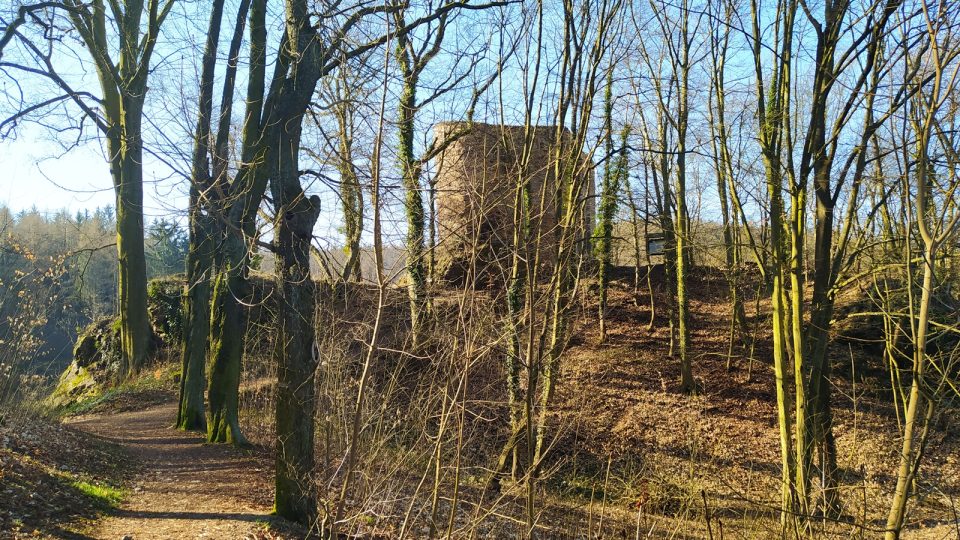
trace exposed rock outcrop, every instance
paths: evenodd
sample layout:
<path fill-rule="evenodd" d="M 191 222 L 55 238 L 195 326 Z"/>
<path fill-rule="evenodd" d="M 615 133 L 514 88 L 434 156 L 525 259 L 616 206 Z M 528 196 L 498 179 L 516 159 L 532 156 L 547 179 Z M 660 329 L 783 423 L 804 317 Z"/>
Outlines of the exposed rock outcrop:
<path fill-rule="evenodd" d="M 118 317 L 106 317 L 93 322 L 80 333 L 74 347 L 72 361 L 62 373 L 55 388 L 47 400 L 47 405 L 55 411 L 100 395 L 107 389 L 119 382 L 124 372 L 122 357 L 120 331 L 120 321 Z M 178 343 L 182 329 L 181 295 L 184 283 L 182 276 L 171 276 L 150 281 L 148 288 L 148 310 L 153 331 L 151 354 L 165 345 Z"/>

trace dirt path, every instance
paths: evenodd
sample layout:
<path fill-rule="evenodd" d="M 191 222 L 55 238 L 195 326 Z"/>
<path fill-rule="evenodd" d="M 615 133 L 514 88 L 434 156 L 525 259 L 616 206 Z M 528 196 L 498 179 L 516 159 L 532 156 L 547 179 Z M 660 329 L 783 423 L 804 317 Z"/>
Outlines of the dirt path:
<path fill-rule="evenodd" d="M 262 453 L 239 450 L 228 446 L 202 444 L 202 437 L 170 428 L 176 413 L 175 404 L 165 404 L 142 410 L 86 417 L 70 422 L 73 426 L 123 446 L 139 466 L 128 495 L 121 507 L 99 523 L 92 533 L 95 538 L 117 540 L 126 537 L 136 540 L 184 538 L 232 539 L 273 537 L 265 534 L 262 522 L 269 520 L 272 491 L 270 483 L 272 464 Z"/>

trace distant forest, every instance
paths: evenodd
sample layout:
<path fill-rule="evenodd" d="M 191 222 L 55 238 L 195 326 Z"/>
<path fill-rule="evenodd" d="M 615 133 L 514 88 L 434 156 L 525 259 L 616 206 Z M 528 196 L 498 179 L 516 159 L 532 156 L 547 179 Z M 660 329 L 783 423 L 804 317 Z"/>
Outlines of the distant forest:
<path fill-rule="evenodd" d="M 32 358 L 33 370 L 55 375 L 69 362 L 72 348 L 79 329 L 100 318 L 115 315 L 117 308 L 117 275 L 116 222 L 114 209 L 110 206 L 71 213 L 67 211 L 42 212 L 35 208 L 16 212 L 0 205 L 0 348 L 16 347 L 19 354 L 0 357 Z M 186 230 L 175 221 L 163 218 L 155 220 L 146 228 L 145 250 L 148 279 L 183 272 L 188 244 Z M 30 332 L 16 332 L 12 326 L 21 322 L 34 327 Z M 19 313 L 32 313 L 32 321 L 18 321 Z M 26 309 L 24 304 L 35 305 L 42 309 Z M 11 342 L 11 336 L 19 336 L 16 343 Z"/>

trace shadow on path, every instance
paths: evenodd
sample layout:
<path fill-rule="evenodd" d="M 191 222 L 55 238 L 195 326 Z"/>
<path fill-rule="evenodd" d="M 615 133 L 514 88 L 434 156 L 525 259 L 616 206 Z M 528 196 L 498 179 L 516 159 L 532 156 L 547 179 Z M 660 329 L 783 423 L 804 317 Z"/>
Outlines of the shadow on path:
<path fill-rule="evenodd" d="M 274 522 L 277 518 L 271 517 L 273 462 L 261 449 L 239 449 L 231 446 L 205 444 L 202 435 L 173 429 L 176 407 L 173 402 L 140 410 L 78 418 L 70 422 L 75 427 L 122 446 L 138 466 L 123 504 L 100 523 L 92 533 L 93 537 L 113 540 L 127 536 L 136 540 L 178 538 L 233 538 L 256 537 L 267 522 Z"/>

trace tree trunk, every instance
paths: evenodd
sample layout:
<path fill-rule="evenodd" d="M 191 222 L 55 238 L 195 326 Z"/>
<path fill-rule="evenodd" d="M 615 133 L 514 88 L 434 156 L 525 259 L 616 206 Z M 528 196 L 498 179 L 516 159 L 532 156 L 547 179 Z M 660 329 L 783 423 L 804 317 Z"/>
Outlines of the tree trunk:
<path fill-rule="evenodd" d="M 791 198 L 790 217 L 788 224 L 790 248 L 789 259 L 786 265 L 789 274 L 790 286 L 787 292 L 788 300 L 786 304 L 789 310 L 789 325 L 787 325 L 788 346 L 792 348 L 793 365 L 795 420 L 794 425 L 795 449 L 797 456 L 795 460 L 796 474 L 795 484 L 798 521 L 805 522 L 810 514 L 808 509 L 811 461 L 813 444 L 808 429 L 809 408 L 807 401 L 807 382 L 810 376 L 804 339 L 804 255 L 806 186 L 797 187 L 793 186 Z"/>
<path fill-rule="evenodd" d="M 613 72 L 611 67 L 608 72 L 604 103 L 604 141 L 605 153 L 602 183 L 596 228 L 594 233 L 595 241 L 595 253 L 597 261 L 599 337 L 599 343 L 604 343 L 607 337 L 606 326 L 607 292 L 610 266 L 613 222 L 619 189 L 614 175 L 620 172 L 614 170 L 612 163 L 614 159 L 612 115 L 613 111 L 612 86 Z"/>
<path fill-rule="evenodd" d="M 839 483 L 835 443 L 832 431 L 833 424 L 830 381 L 831 365 L 829 358 L 829 332 L 834 304 L 830 294 L 833 261 L 832 246 L 834 209 L 828 186 L 817 181 L 817 211 L 815 239 L 814 272 L 810 321 L 807 333 L 808 359 L 811 365 L 810 382 L 807 390 L 808 404 L 808 432 L 812 439 L 803 458 L 809 466 L 811 462 L 814 443 L 820 446 L 821 464 L 825 506 L 824 511 L 835 516 L 840 513 Z"/>
<path fill-rule="evenodd" d="M 353 127 L 353 105 L 348 98 L 337 110 L 339 127 L 339 147 L 338 164 L 341 180 L 341 198 L 344 217 L 345 251 L 347 258 L 344 264 L 341 278 L 343 282 L 354 281 L 359 282 L 362 277 L 360 255 L 360 244 L 363 227 L 363 195 L 354 166 L 352 133 Z"/>
<path fill-rule="evenodd" d="M 317 518 L 317 490 L 313 475 L 316 393 L 315 374 L 318 360 L 314 332 L 315 311 L 314 284 L 309 272 L 309 251 L 313 228 L 318 216 L 320 200 L 314 195 L 310 200 L 303 197 L 293 201 L 284 201 L 283 212 L 277 221 L 277 278 L 280 291 L 279 328 L 279 343 L 276 349 L 278 376 L 276 415 L 277 448 L 275 512 L 279 515 L 302 524 L 311 525 Z"/>
<path fill-rule="evenodd" d="M 212 220 L 207 216 L 193 215 L 190 221 L 190 243 L 187 258 L 187 281 L 184 294 L 184 319 L 182 353 L 182 364 L 177 424 L 178 429 L 191 430 L 206 430 L 204 398 L 206 356 L 208 349 L 210 330 L 210 306 L 211 298 L 210 283 L 213 266 L 213 240 L 210 230 L 213 225 Z"/>
<path fill-rule="evenodd" d="M 289 58 L 293 61 L 288 72 L 268 98 L 271 107 L 268 119 L 264 124 L 270 187 L 276 214 L 274 218 L 275 232 L 276 274 L 278 293 L 278 341 L 274 351 L 277 367 L 276 432 L 277 441 L 274 510 L 278 515 L 310 527 L 317 522 L 317 489 L 314 474 L 314 448 L 316 401 L 315 377 L 319 354 L 315 339 L 315 285 L 310 272 L 310 250 L 314 227 L 320 213 L 320 199 L 315 195 L 308 198 L 300 184 L 299 158 L 303 119 L 322 73 L 318 57 L 322 40 L 311 23 L 306 1 L 287 1 L 286 39 Z"/>
<path fill-rule="evenodd" d="M 913 378 L 910 389 L 908 403 L 904 419 L 903 438 L 895 491 L 887 522 L 885 540 L 898 540 L 903 526 L 910 491 L 916 477 L 919 461 L 916 455 L 917 440 L 918 430 L 922 433 L 925 429 L 932 411 L 932 405 L 920 389 L 924 383 L 929 312 L 934 276 L 933 261 L 937 251 L 928 244 L 924 252 L 924 267 L 921 300 L 917 309 L 916 338 L 914 343 Z M 925 212 L 921 211 L 919 219 L 925 219 Z M 922 417 L 920 411 L 926 409 Z M 918 438 L 923 441 L 924 435 Z"/>
<path fill-rule="evenodd" d="M 125 123 L 121 137 L 119 178 L 115 177 L 117 206 L 117 239 L 119 291 L 118 300 L 121 323 L 121 340 L 124 363 L 128 374 L 136 374 L 145 362 L 149 351 L 152 334 L 147 311 L 147 286 L 144 244 L 141 125 L 142 116 L 143 96 L 132 96 L 125 94 L 121 97 Z"/>
<path fill-rule="evenodd" d="M 208 387 L 208 400 L 209 404 L 207 437 L 209 442 L 247 444 L 239 426 L 238 411 L 240 372 L 245 339 L 243 324 L 243 307 L 238 300 L 247 298 L 249 287 L 247 276 L 247 239 L 255 234 L 255 217 L 266 186 L 267 176 L 260 165 L 266 152 L 261 145 L 261 127 L 263 107 L 266 33 L 265 26 L 266 0 L 253 0 L 250 4 L 250 60 L 240 168 L 230 186 L 225 186 L 217 179 L 216 192 L 228 203 L 216 208 L 215 216 L 221 221 L 215 233 L 220 247 L 216 262 L 217 274 L 211 300 L 210 360 L 211 366 Z M 228 76 L 224 89 L 224 101 L 229 100 L 233 92 L 227 92 L 227 84 L 233 80 Z M 222 125 L 218 135 L 218 147 L 223 145 L 221 138 L 226 133 Z M 231 47 L 231 58 L 238 38 L 236 32 Z M 222 160 L 223 156 L 217 151 L 217 159 Z"/>
<path fill-rule="evenodd" d="M 283 120 L 268 132 L 276 142 L 271 151 L 276 160 L 271 166 L 271 189 L 277 214 L 275 240 L 277 286 L 279 291 L 278 342 L 275 352 L 278 378 L 276 412 L 276 432 L 277 442 L 274 510 L 278 515 L 310 527 L 317 519 L 317 490 L 314 475 L 314 448 L 316 397 L 315 376 L 319 354 L 315 339 L 315 286 L 310 271 L 310 248 L 314 226 L 320 213 L 320 199 L 315 195 L 308 199 L 300 185 L 298 162 L 303 115 L 318 77 L 312 77 L 302 64 L 300 74 L 308 76 L 309 90 L 291 85 L 284 85 L 289 95 L 279 107 L 278 118 Z M 308 35 L 299 35 L 304 52 L 308 46 L 301 41 L 311 39 Z"/>
<path fill-rule="evenodd" d="M 183 299 L 184 325 L 182 340 L 182 363 L 177 428 L 187 430 L 206 430 L 204 403 L 204 375 L 210 328 L 210 282 L 213 266 L 213 243 L 212 228 L 214 224 L 210 202 L 211 177 L 209 156 L 214 76 L 224 1 L 218 0 L 213 3 L 202 62 L 199 102 L 199 111 L 194 141 L 188 214 L 189 218 L 189 244 L 187 256 L 186 283 Z"/>
<path fill-rule="evenodd" d="M 247 298 L 249 286 L 244 271 L 246 244 L 237 231 L 227 231 L 223 248 L 224 252 L 222 268 L 218 274 L 213 288 L 210 344 L 211 370 L 208 388 L 209 409 L 207 427 L 207 442 L 247 445 L 247 441 L 240 430 L 238 413 L 239 387 L 244 337 L 243 308 L 239 300 Z"/>
<path fill-rule="evenodd" d="M 101 115 L 97 122 L 107 140 L 108 157 L 116 198 L 118 272 L 118 304 L 121 327 L 121 350 L 124 370 L 127 375 L 135 374 L 142 368 L 149 352 L 152 336 L 147 310 L 147 287 L 144 242 L 142 169 L 142 118 L 151 58 L 162 21 L 169 12 L 170 2 L 160 11 L 157 3 L 151 3 L 144 22 L 145 1 L 125 1 L 122 14 L 114 13 L 117 17 L 108 19 L 103 2 L 83 3 L 78 1 L 68 2 L 65 7 L 73 26 L 93 60 L 102 92 L 100 103 Z M 113 50 L 108 41 L 116 36 L 119 42 L 119 58 L 110 57 Z M 116 35 L 107 35 L 108 20 L 114 27 Z M 89 108 L 84 110 L 90 116 L 95 116 Z M 143 21 L 147 31 L 142 33 Z"/>
<path fill-rule="evenodd" d="M 407 231 L 406 240 L 407 275 L 411 322 L 411 334 L 415 345 L 421 340 L 422 328 L 426 313 L 427 300 L 424 232 L 425 234 L 425 220 L 420 181 L 419 167 L 414 156 L 416 93 L 417 78 L 402 48 L 403 38 L 398 40 L 398 61 L 405 76 L 398 112 L 399 161 L 403 186 L 405 191 L 404 207 L 406 218 Z"/>
<path fill-rule="evenodd" d="M 688 268 L 690 264 L 689 249 L 689 219 L 686 202 L 686 167 L 688 108 L 689 63 L 688 21 L 690 8 L 684 3 L 682 9 L 682 38 L 683 42 L 681 63 L 678 67 L 681 71 L 680 79 L 679 106 L 677 125 L 677 164 L 675 197 L 676 195 L 676 213 L 674 234 L 676 249 L 676 296 L 679 350 L 681 369 L 681 391 L 690 394 L 696 393 L 696 387 L 692 372 L 692 363 L 690 351 L 689 320 L 689 301 L 687 288 Z"/>

